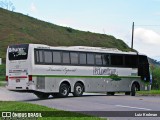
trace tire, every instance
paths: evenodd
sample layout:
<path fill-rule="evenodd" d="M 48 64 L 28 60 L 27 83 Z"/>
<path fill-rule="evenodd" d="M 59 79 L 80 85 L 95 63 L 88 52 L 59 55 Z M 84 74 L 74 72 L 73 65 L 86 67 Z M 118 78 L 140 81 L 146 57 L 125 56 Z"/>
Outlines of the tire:
<path fill-rule="evenodd" d="M 131 91 L 131 96 L 135 96 L 136 94 L 136 84 L 132 84 Z"/>
<path fill-rule="evenodd" d="M 132 93 L 130 92 L 125 92 L 125 95 L 130 95 Z"/>
<path fill-rule="evenodd" d="M 38 92 L 33 93 L 40 99 L 47 99 L 48 98 L 50 94 L 46 93 Z"/>
<path fill-rule="evenodd" d="M 115 92 L 107 92 L 107 95 L 110 96 L 115 94 Z"/>
<path fill-rule="evenodd" d="M 60 86 L 58 95 L 57 96 L 62 98 L 63 97 L 67 97 L 69 94 L 69 86 L 66 84 L 62 83 Z"/>
<path fill-rule="evenodd" d="M 73 96 L 78 97 L 82 96 L 82 95 L 84 91 L 84 86 L 80 83 L 76 83 L 74 87 L 74 89 Z"/>

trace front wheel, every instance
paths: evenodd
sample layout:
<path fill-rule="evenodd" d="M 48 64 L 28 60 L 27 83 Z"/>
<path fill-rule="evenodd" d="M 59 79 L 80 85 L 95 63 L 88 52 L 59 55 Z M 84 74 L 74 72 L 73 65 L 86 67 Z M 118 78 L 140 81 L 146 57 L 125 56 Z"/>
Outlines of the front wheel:
<path fill-rule="evenodd" d="M 136 85 L 134 83 L 131 88 L 131 96 L 135 96 L 136 92 Z"/>
<path fill-rule="evenodd" d="M 76 83 L 74 87 L 74 89 L 73 96 L 78 97 L 82 96 L 82 95 L 84 91 L 84 86 L 80 83 Z"/>

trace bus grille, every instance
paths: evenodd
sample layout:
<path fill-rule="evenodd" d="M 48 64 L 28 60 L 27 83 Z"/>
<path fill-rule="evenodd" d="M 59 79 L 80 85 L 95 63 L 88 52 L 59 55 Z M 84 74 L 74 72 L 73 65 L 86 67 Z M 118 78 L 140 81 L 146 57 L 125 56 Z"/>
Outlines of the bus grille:
<path fill-rule="evenodd" d="M 45 89 L 45 77 L 37 77 L 37 89 Z"/>

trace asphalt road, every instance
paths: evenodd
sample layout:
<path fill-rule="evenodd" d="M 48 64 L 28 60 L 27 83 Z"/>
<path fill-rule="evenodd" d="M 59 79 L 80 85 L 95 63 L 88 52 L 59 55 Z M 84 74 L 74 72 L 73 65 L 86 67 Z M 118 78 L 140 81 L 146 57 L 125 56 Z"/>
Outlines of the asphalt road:
<path fill-rule="evenodd" d="M 34 94 L 30 93 L 19 93 L 6 90 L 6 88 L 2 87 L 0 87 L 0 101 L 22 101 L 36 104 L 43 105 L 48 107 L 55 108 L 63 110 L 72 111 L 138 111 L 149 111 L 147 112 L 154 111 L 160 111 L 160 96 L 126 96 L 122 94 L 118 94 L 114 96 L 106 96 L 105 94 L 97 93 L 83 93 L 85 94 L 81 97 L 72 97 L 72 95 L 66 98 L 56 98 L 50 97 L 49 99 L 43 100 L 38 99 Z M 156 118 L 142 117 L 138 117 L 134 118 L 128 117 L 130 118 L 116 117 L 110 117 L 109 116 L 110 120 L 160 120 L 160 118 L 154 117 Z"/>

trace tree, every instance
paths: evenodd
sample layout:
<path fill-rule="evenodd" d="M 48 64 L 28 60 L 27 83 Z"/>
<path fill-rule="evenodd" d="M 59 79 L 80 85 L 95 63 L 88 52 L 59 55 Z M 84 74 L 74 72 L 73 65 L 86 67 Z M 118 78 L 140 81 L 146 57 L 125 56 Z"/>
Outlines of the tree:
<path fill-rule="evenodd" d="M 8 10 L 14 11 L 15 10 L 15 6 L 13 4 L 10 0 L 1 0 L 0 3 L 0 7 Z"/>

